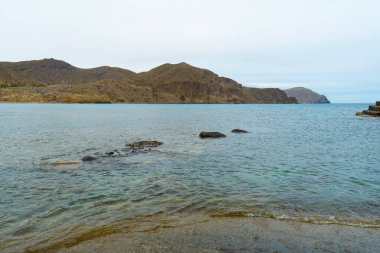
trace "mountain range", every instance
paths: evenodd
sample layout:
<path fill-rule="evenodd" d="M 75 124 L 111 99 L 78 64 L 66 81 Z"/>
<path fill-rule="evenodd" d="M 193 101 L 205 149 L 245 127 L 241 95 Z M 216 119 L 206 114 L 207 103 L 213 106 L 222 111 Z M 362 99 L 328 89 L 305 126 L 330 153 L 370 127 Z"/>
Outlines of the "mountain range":
<path fill-rule="evenodd" d="M 136 73 L 126 69 L 105 66 L 88 69 L 77 68 L 63 61 L 51 59 L 15 62 L 0 62 L 0 102 L 21 102 L 106 103 L 122 102 L 131 103 L 297 103 L 296 98 L 290 97 L 282 90 L 275 88 L 267 88 L 263 89 L 246 87 L 231 79 L 219 76 L 211 71 L 195 67 L 183 62 L 178 64 L 164 64 L 146 72 Z"/>

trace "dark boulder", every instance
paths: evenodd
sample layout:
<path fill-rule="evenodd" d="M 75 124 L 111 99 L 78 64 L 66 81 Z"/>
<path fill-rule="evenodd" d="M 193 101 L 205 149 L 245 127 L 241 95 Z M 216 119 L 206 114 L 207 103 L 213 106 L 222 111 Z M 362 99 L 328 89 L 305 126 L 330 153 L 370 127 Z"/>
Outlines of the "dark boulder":
<path fill-rule="evenodd" d="M 240 129 L 234 129 L 230 132 L 235 133 L 248 133 L 248 131 Z"/>
<path fill-rule="evenodd" d="M 86 156 L 82 158 L 82 161 L 93 161 L 97 159 L 96 157 L 90 156 Z"/>
<path fill-rule="evenodd" d="M 227 136 L 222 133 L 218 132 L 201 132 L 199 135 L 200 138 L 218 138 L 225 137 Z"/>

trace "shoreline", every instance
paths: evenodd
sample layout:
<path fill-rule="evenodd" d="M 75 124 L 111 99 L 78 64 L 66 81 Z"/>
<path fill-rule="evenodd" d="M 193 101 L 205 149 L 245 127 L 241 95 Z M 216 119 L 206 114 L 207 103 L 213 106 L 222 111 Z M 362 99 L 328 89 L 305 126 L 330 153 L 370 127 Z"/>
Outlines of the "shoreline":
<path fill-rule="evenodd" d="M 107 235 L 84 241 L 71 247 L 50 252 L 61 253 L 112 252 L 116 253 L 127 252 L 375 252 L 380 246 L 380 230 L 337 225 L 317 225 L 294 221 L 284 221 L 267 218 L 236 218 L 213 218 L 204 221 L 182 226 L 163 226 L 144 231 L 128 233 L 119 233 Z"/>
<path fill-rule="evenodd" d="M 135 220 L 131 220 L 122 225 L 116 226 L 109 226 L 93 230 L 74 238 L 44 246 L 34 246 L 23 251 L 30 253 L 38 252 L 59 253 L 78 253 L 109 252 L 113 253 L 130 252 L 375 252 L 380 246 L 380 228 L 367 228 L 354 226 L 333 224 L 316 224 L 292 220 L 282 220 L 265 217 L 215 217 L 204 215 L 170 215 L 158 214 Z"/>

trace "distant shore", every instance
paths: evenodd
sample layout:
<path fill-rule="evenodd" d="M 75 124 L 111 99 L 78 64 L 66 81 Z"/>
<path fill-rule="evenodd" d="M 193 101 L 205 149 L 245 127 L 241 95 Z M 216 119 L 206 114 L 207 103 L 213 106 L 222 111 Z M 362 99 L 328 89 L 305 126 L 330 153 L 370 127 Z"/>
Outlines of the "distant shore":
<path fill-rule="evenodd" d="M 229 78 L 220 76 L 209 70 L 192 66 L 184 62 L 176 64 L 163 64 L 146 72 L 136 73 L 127 69 L 107 67 L 101 67 L 89 69 L 83 69 L 73 66 L 66 62 L 53 59 L 41 59 L 43 60 L 12 62 L 0 62 L 0 101 L 21 102 L 82 102 L 87 103 L 132 102 L 142 103 L 149 102 L 180 103 L 184 102 L 199 103 L 297 103 L 297 99 L 293 97 L 288 97 L 286 93 L 278 88 L 261 88 L 247 87 Z"/>
<path fill-rule="evenodd" d="M 90 233 L 63 243 L 44 248 L 37 248 L 31 249 L 25 252 L 85 253 L 102 252 L 116 253 L 127 252 L 376 252 L 380 247 L 380 228 L 364 228 L 352 226 L 330 224 L 326 225 L 319 225 L 289 220 L 278 220 L 270 218 L 252 217 L 225 217 L 191 216 L 172 222 L 180 217 L 169 217 L 165 220 L 157 221 L 157 217 L 150 217 L 135 221 L 134 226 L 130 223 L 122 229 L 105 229 L 103 235 L 99 232 Z"/>

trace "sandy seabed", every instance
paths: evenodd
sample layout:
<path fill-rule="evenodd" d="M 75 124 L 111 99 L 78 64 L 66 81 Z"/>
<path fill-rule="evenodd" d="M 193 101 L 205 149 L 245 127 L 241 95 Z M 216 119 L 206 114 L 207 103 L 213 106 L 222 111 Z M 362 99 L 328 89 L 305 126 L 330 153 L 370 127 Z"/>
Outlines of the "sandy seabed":
<path fill-rule="evenodd" d="M 163 225 L 145 230 L 117 233 L 93 238 L 72 246 L 51 251 L 58 253 L 101 253 L 108 252 L 112 253 L 141 252 L 266 252 L 367 252 L 372 253 L 380 251 L 380 228 L 365 228 L 352 226 L 329 224 L 321 225 L 289 220 L 278 220 L 270 218 L 250 217 L 219 217 L 213 218 L 207 217 L 202 219 L 198 218 L 192 221 L 188 219 L 186 223 L 177 226 Z"/>

